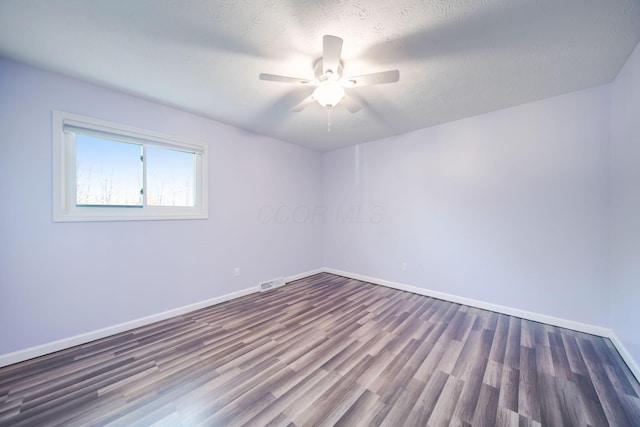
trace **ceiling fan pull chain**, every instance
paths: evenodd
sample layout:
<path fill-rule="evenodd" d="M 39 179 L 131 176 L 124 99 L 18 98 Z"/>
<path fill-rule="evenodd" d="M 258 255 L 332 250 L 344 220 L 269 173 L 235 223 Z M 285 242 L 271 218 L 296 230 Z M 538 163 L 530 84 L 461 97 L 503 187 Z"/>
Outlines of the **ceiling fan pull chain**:
<path fill-rule="evenodd" d="M 328 118 L 328 123 L 327 132 L 330 132 L 331 126 L 331 116 L 330 114 L 331 108 L 327 108 Z"/>

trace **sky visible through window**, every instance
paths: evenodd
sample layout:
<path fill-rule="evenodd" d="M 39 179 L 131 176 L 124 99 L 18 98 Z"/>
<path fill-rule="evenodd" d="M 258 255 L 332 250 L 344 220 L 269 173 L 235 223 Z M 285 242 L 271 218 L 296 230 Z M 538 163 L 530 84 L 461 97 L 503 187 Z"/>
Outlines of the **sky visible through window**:
<path fill-rule="evenodd" d="M 143 144 L 115 141 L 76 133 L 76 204 L 86 206 L 110 206 L 143 207 L 143 164 L 141 158 L 143 151 Z M 193 153 L 147 145 L 146 150 L 146 172 L 147 178 L 146 193 L 148 206 L 194 206 L 194 181 L 195 161 Z"/>
<path fill-rule="evenodd" d="M 147 160 L 147 204 L 151 206 L 194 206 L 194 181 L 195 161 L 193 153 L 151 146 L 147 146 L 146 152 Z"/>

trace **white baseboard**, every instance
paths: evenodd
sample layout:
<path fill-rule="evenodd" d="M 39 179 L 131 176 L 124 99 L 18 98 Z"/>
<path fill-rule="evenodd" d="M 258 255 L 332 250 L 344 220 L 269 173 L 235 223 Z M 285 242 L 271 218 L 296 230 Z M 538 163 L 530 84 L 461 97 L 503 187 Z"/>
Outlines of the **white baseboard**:
<path fill-rule="evenodd" d="M 608 337 L 616 348 L 619 353 L 635 377 L 640 382 L 640 367 L 631 355 L 625 346 L 620 339 L 619 339 L 612 329 Z"/>
<path fill-rule="evenodd" d="M 287 283 L 302 279 L 316 274 L 322 273 L 326 271 L 324 268 L 320 268 L 312 270 L 306 272 L 286 277 L 285 279 L 285 283 Z"/>
<path fill-rule="evenodd" d="M 329 273 L 367 282 L 409 292 L 470 306 L 547 324 L 599 336 L 610 339 L 636 379 L 640 382 L 640 369 L 637 363 L 620 340 L 611 329 L 541 314 L 490 303 L 426 289 L 386 280 L 362 275 L 330 268 L 324 268 L 323 271 Z"/>
<path fill-rule="evenodd" d="M 259 292 L 259 287 L 256 286 L 207 300 L 130 321 L 98 330 L 85 333 L 6 354 L 0 356 L 0 367 L 6 366 L 79 345 L 144 326 L 173 317 L 188 313 L 203 308 L 218 304 L 256 292 Z M 290 276 L 285 278 L 285 283 L 287 283 L 320 273 L 325 270 L 321 268 Z"/>
<path fill-rule="evenodd" d="M 362 275 L 325 267 L 285 277 L 285 284 L 307 277 L 324 272 L 435 298 L 535 321 L 609 338 L 612 342 L 636 378 L 640 381 L 640 368 L 624 345 L 611 329 L 596 326 L 490 303 L 408 285 L 400 283 Z M 109 327 L 10 353 L 0 356 L 0 367 L 6 366 L 86 343 L 187 313 L 234 299 L 259 291 L 260 287 L 256 286 L 203 301 Z"/>
<path fill-rule="evenodd" d="M 210 306 L 218 304 L 259 291 L 258 287 L 256 286 L 196 303 L 119 324 L 48 343 L 6 354 L 0 356 L 0 367 L 6 366 L 65 349 L 78 345 L 85 344 L 89 342 L 164 320 Z"/>
<path fill-rule="evenodd" d="M 550 316 L 509 307 L 454 295 L 426 289 L 386 280 L 361 275 L 325 267 L 324 271 L 330 273 L 388 287 L 452 302 L 521 318 L 587 333 L 605 337 L 609 337 L 610 333 L 610 329 Z"/>

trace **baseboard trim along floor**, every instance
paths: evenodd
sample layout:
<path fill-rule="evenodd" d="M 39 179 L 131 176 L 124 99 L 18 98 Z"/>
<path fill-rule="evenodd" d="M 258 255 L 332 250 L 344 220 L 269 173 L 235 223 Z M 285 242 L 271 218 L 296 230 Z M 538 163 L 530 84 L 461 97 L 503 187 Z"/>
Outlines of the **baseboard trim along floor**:
<path fill-rule="evenodd" d="M 260 292 L 257 283 L 256 286 L 202 301 L 126 322 L 51 342 L 2 355 L 0 355 L 0 367 L 6 366 L 38 357 L 75 346 L 85 344 L 95 340 L 103 338 L 177 316 L 244 296 L 256 292 Z M 285 282 L 290 282 L 317 274 L 324 271 L 323 269 L 316 269 L 310 271 L 286 277 Z"/>
<path fill-rule="evenodd" d="M 605 337 L 608 337 L 610 330 L 605 328 L 546 315 L 527 311 L 459 296 L 395 282 L 329 268 L 326 268 L 325 272 L 392 288 L 460 304 L 534 321 L 548 324 L 577 331 Z"/>
<path fill-rule="evenodd" d="M 254 293 L 129 331 L 0 369 L 0 425 L 301 425 L 346 425 L 354 427 L 380 425 L 529 425 L 533 426 L 640 425 L 640 386 L 610 339 L 338 275 L 322 272 L 263 292 Z"/>
<path fill-rule="evenodd" d="M 603 337 L 610 339 L 636 378 L 640 381 L 640 368 L 624 345 L 611 329 L 528 311 L 449 294 L 377 278 L 330 268 L 324 268 L 323 272 L 331 273 L 337 275 L 367 282 L 396 289 L 460 304 L 534 321 Z"/>
<path fill-rule="evenodd" d="M 404 284 L 336 269 L 325 267 L 285 277 L 285 283 L 291 282 L 323 272 L 329 273 L 395 289 L 482 309 L 582 332 L 604 337 L 610 339 L 636 378 L 640 380 L 640 368 L 623 344 L 611 329 L 504 306 Z M 203 308 L 218 304 L 259 291 L 258 285 L 252 287 L 203 301 L 101 329 L 10 353 L 0 356 L 0 367 L 6 366 L 86 343 L 157 322 Z"/>

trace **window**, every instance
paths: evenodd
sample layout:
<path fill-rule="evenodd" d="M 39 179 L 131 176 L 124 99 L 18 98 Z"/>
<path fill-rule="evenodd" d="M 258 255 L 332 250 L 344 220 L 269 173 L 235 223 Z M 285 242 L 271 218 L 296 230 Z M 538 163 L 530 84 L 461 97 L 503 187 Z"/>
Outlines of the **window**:
<path fill-rule="evenodd" d="M 192 219 L 207 219 L 207 146 L 193 141 L 59 111 L 53 111 L 54 190 L 53 221 L 101 221 L 124 220 Z"/>

